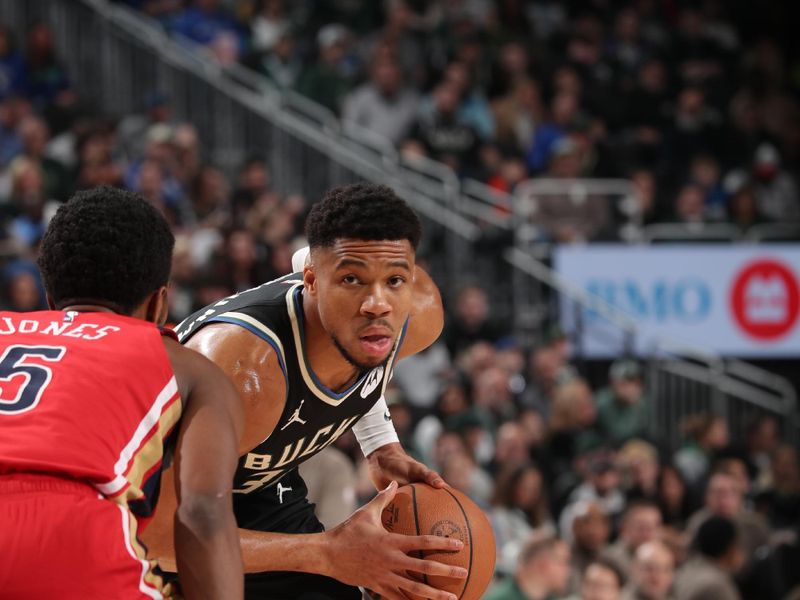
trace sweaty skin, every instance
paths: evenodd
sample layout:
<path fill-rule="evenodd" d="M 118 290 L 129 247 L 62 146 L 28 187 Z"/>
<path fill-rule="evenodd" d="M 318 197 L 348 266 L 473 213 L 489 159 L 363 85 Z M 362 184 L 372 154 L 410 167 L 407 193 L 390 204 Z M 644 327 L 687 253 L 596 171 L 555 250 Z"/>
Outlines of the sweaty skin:
<path fill-rule="evenodd" d="M 407 241 L 384 241 L 340 240 L 331 248 L 314 249 L 304 271 L 303 307 L 305 323 L 305 350 L 311 367 L 324 385 L 333 390 L 346 389 L 362 371 L 344 358 L 332 339 L 333 335 L 352 360 L 366 369 L 384 362 L 407 319 L 409 324 L 398 358 L 424 350 L 438 338 L 443 326 L 443 312 L 439 290 L 427 274 L 415 264 L 413 250 Z M 391 600 L 404 598 L 400 589 L 426 597 L 444 600 L 454 597 L 409 578 L 407 571 L 464 578 L 467 571 L 409 557 L 406 552 L 423 549 L 458 550 L 460 542 L 432 536 L 398 536 L 385 531 L 380 522 L 380 512 L 394 495 L 398 485 L 392 484 L 341 526 L 320 534 L 278 534 L 239 529 L 245 572 L 285 570 L 309 572 L 330 576 L 351 585 L 363 585 Z M 285 405 L 286 384 L 274 348 L 242 327 L 221 322 L 204 326 L 186 344 L 216 363 L 233 381 L 245 409 L 245 430 L 239 446 L 240 455 L 246 454 L 272 434 Z M 438 474 L 407 456 L 399 444 L 389 444 L 373 452 L 369 458 L 371 475 L 379 490 L 394 480 L 401 484 L 423 480 L 438 487 L 444 485 Z M 161 517 L 170 513 L 175 494 L 166 477 L 158 509 L 144 541 L 165 569 L 174 568 L 169 520 Z"/>

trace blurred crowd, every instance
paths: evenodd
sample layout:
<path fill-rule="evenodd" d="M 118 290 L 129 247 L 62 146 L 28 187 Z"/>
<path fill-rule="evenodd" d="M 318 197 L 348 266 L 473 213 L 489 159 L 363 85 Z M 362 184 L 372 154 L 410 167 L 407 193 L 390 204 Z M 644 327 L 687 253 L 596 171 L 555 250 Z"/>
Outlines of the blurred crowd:
<path fill-rule="evenodd" d="M 624 210 L 643 223 L 732 223 L 743 233 L 756 224 L 800 220 L 797 184 L 800 137 L 796 46 L 783 21 L 791 16 L 778 1 L 755 3 L 718 0 L 612 2 L 564 0 L 302 0 L 128 0 L 157 19 L 179 39 L 202 45 L 222 64 L 242 63 L 278 86 L 305 95 L 337 114 L 345 126 L 355 125 L 390 140 L 408 160 L 423 155 L 451 166 L 459 176 L 477 179 L 500 191 L 511 192 L 527 178 L 623 177 L 634 181 L 636 205 Z M 609 198 L 554 198 L 535 209 L 549 239 L 566 241 L 618 238 L 621 208 Z"/>
<path fill-rule="evenodd" d="M 487 296 L 478 286 L 462 289 L 441 339 L 425 352 L 398 362 L 386 400 L 404 448 L 440 472 L 452 486 L 468 494 L 490 516 L 497 543 L 497 581 L 486 600 L 538 600 L 548 598 L 578 598 L 588 600 L 674 599 L 800 598 L 800 575 L 796 568 L 800 552 L 800 470 L 796 446 L 785 443 L 779 420 L 766 414 L 751 420 L 742 439 L 732 439 L 724 418 L 704 412 L 688 416 L 681 425 L 685 441 L 673 448 L 654 417 L 659 403 L 671 400 L 650 395 L 643 366 L 632 360 L 616 360 L 604 378 L 594 386 L 570 360 L 570 342 L 557 328 L 549 332 L 544 343 L 529 354 L 519 347 L 501 324 L 493 322 Z M 349 468 L 324 468 L 329 456 L 313 462 L 304 473 L 313 489 L 348 481 L 355 491 L 353 505 L 342 505 L 341 493 L 315 497 L 324 512 L 340 506 L 339 518 L 375 493 L 353 437 L 338 440 L 337 449 L 351 459 Z"/>
<path fill-rule="evenodd" d="M 388 137 L 404 154 L 425 154 L 507 192 L 528 176 L 625 176 L 635 181 L 647 221 L 729 221 L 742 226 L 800 216 L 795 179 L 800 140 L 792 65 L 776 39 L 763 36 L 748 2 L 634 2 L 613 11 L 606 2 L 373 1 L 369 0 L 281 1 L 141 0 L 131 3 L 162 21 L 174 34 L 207 46 L 218 60 L 245 63 L 282 87 L 297 89 L 352 122 Z M 660 437 L 654 408 L 670 399 L 650 396 L 643 365 L 623 359 L 612 364 L 606 376 L 590 380 L 570 359 L 570 341 L 555 328 L 537 349 L 521 348 L 505 322 L 496 322 L 485 289 L 468 285 L 449 308 L 443 338 L 427 350 L 398 364 L 387 398 L 395 427 L 408 451 L 431 466 L 488 512 L 497 538 L 497 583 L 485 597 L 492 600 L 800 598 L 800 472 L 797 449 L 783 442 L 782 424 L 767 415 L 751 422 L 744 439 L 731 440 L 725 420 L 710 414 L 694 414 L 682 424 L 686 439 L 678 448 Z M 174 117 L 169 96 L 151 89 L 141 112 L 110 119 L 87 109 L 55 49 L 51 26 L 39 21 L 22 33 L 0 28 L 0 256 L 3 309 L 23 311 L 44 308 L 43 292 L 34 261 L 49 216 L 72 192 L 105 183 L 139 192 L 167 215 L 177 236 L 169 317 L 176 323 L 197 308 L 290 271 L 292 251 L 303 245 L 302 227 L 310 199 L 276 192 L 264 157 L 252 155 L 231 175 L 207 161 L 195 127 Z M 348 436 L 303 467 L 325 523 L 335 524 L 374 493 L 355 440 Z M 584 214 L 576 226 L 553 233 L 560 240 L 602 238 L 604 222 Z"/>

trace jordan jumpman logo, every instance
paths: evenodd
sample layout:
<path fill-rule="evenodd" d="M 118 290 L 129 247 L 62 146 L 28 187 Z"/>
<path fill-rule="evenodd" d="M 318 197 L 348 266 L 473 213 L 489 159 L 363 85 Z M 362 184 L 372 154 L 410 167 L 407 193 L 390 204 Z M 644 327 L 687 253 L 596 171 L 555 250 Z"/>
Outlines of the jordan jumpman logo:
<path fill-rule="evenodd" d="M 279 503 L 282 504 L 283 502 L 283 493 L 288 491 L 292 491 L 292 487 L 285 487 L 279 482 L 278 481 L 277 488 L 277 492 L 279 496 Z"/>
<path fill-rule="evenodd" d="M 295 422 L 299 422 L 301 424 L 306 424 L 306 420 L 302 419 L 300 416 L 300 412 L 304 403 L 304 398 L 298 407 L 294 412 L 288 421 L 281 427 L 281 431 L 282 431 Z"/>

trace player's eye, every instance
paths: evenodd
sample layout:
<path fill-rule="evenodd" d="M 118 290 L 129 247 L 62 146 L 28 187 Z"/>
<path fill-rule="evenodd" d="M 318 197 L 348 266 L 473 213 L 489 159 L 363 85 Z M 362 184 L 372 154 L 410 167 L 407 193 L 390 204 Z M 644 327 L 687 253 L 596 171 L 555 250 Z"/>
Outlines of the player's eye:
<path fill-rule="evenodd" d="M 343 277 L 342 280 L 343 283 L 349 285 L 354 285 L 360 282 L 359 281 L 358 278 L 354 275 L 350 274 Z"/>
<path fill-rule="evenodd" d="M 392 287 L 400 287 L 404 282 L 405 284 L 405 278 L 404 278 L 400 276 L 394 276 L 389 279 L 389 285 Z"/>

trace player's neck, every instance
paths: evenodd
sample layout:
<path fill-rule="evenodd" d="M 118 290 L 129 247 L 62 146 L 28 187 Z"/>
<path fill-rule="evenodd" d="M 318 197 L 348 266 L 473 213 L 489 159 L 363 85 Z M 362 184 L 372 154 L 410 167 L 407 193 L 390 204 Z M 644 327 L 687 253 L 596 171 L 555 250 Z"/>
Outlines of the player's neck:
<path fill-rule="evenodd" d="M 95 304 L 74 304 L 58 309 L 63 312 L 93 312 L 116 313 L 118 312 L 109 307 Z"/>
<path fill-rule="evenodd" d="M 344 358 L 323 326 L 320 319 L 317 304 L 306 294 L 302 295 L 304 343 L 305 353 L 309 366 L 323 385 L 334 392 L 341 392 L 351 386 L 359 376 L 359 370 Z"/>

